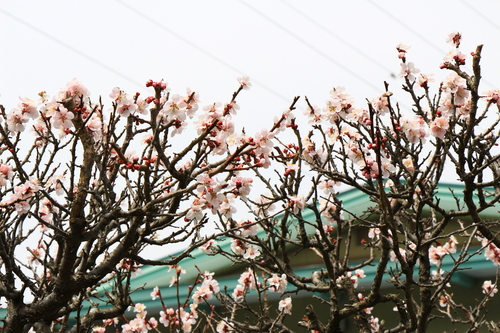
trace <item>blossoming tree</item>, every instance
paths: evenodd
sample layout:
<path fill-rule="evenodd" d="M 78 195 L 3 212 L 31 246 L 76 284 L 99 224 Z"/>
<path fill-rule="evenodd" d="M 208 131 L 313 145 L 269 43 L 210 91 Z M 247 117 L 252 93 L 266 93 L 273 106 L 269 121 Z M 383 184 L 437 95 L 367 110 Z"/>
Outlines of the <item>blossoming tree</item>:
<path fill-rule="evenodd" d="M 450 73 L 433 93 L 430 76 L 422 74 L 407 58 L 408 46 L 398 45 L 403 90 L 413 103 L 410 111 L 396 103 L 387 83 L 383 94 L 358 107 L 342 87 L 333 89 L 324 107 L 317 107 L 305 99 L 308 126 L 293 115 L 299 98 L 267 128 L 254 135 L 236 132 L 233 121 L 238 93 L 251 85 L 244 78 L 228 104 L 211 104 L 198 111 L 198 94 L 188 91 L 185 96 L 170 94 L 164 82 L 147 82 L 155 94 L 145 98 L 113 89 L 111 107 L 106 108 L 101 100 L 92 101 L 84 87 L 75 80 L 50 100 L 43 92 L 38 103 L 26 99 L 8 114 L 2 108 L 1 147 L 2 231 L 0 242 L 0 294 L 6 302 L 7 312 L 3 327 L 4 332 L 39 331 L 105 332 L 111 325 L 124 332 L 160 331 L 162 325 L 174 332 L 292 332 L 298 329 L 310 332 L 340 332 L 349 319 L 359 332 L 427 332 L 437 318 L 462 325 L 470 333 L 484 326 L 496 333 L 499 327 L 487 317 L 487 306 L 498 290 L 496 279 L 484 280 L 473 305 L 464 305 L 450 292 L 450 282 L 475 257 L 500 266 L 499 221 L 486 219 L 483 213 L 500 201 L 498 152 L 496 148 L 499 137 L 499 91 L 480 92 L 482 46 L 473 51 L 471 73 L 464 69 L 469 60 L 459 49 L 461 36 L 455 32 L 448 38 L 453 47 L 440 67 Z M 140 304 L 132 304 L 130 282 L 143 264 L 168 265 L 175 271 L 171 287 L 179 287 L 182 261 L 197 247 L 212 256 L 224 256 L 243 268 L 234 291 L 220 286 L 215 273 L 200 271 L 185 300 L 166 305 L 157 287 L 150 294 L 163 308 L 156 319 Z M 140 252 L 147 246 L 161 246 L 187 240 L 187 250 L 164 261 L 145 258 Z M 340 189 L 350 187 L 368 196 L 372 205 L 363 212 L 350 211 L 341 200 Z M 453 193 L 454 207 L 443 205 L 437 194 L 450 190 L 440 185 L 445 173 L 460 182 L 464 193 Z M 295 254 L 307 252 L 319 265 L 308 270 L 295 265 Z M 299 310 L 292 307 L 295 298 L 313 294 L 321 301 Z M 396 321 L 377 316 L 378 309 L 389 303 Z M 186 143 L 182 138 L 192 117 L 195 132 Z M 131 304 L 136 315 L 134 319 L 118 319 Z M 351 256 L 355 245 L 364 248 L 362 257 Z M 18 255 L 28 246 L 25 259 Z M 357 244 L 356 234 L 366 235 Z M 211 221 L 210 232 L 202 230 Z M 374 271 L 369 282 L 366 271 Z"/>
<path fill-rule="evenodd" d="M 17 107 L 8 112 L 1 106 L 0 184 L 1 188 L 0 295 L 7 314 L 3 321 L 2 332 L 22 332 L 32 327 L 37 332 L 68 329 L 68 320 L 77 322 L 70 331 L 79 332 L 88 331 L 94 321 L 120 316 L 131 303 L 129 281 L 144 264 L 174 265 L 211 237 L 202 236 L 202 230 L 207 221 L 200 209 L 222 210 L 232 198 L 230 194 L 244 195 L 245 186 L 237 186 L 237 169 L 261 166 L 266 157 L 255 156 L 253 142 L 242 140 L 228 144 L 234 134 L 232 116 L 237 108 L 236 96 L 250 84 L 244 78 L 228 104 L 212 104 L 198 111 L 198 94 L 190 91 L 184 96 L 169 93 L 167 83 L 150 81 L 145 85 L 151 88 L 151 96 L 129 95 L 115 87 L 111 94 L 112 104 L 106 108 L 100 98 L 92 101 L 86 88 L 74 79 L 53 98 L 42 92 L 38 101 L 23 98 Z M 159 246 L 187 242 L 187 249 L 167 260 L 149 260 L 140 254 L 146 246 Z M 192 201 L 193 193 L 210 186 L 210 178 L 219 174 L 227 180 L 224 193 L 210 192 L 188 207 L 185 203 Z M 190 141 L 176 140 L 196 111 L 198 115 L 193 125 Z M 108 285 L 105 296 L 94 294 L 97 287 Z"/>
<path fill-rule="evenodd" d="M 241 219 L 225 216 L 225 223 L 230 249 L 210 240 L 202 248 L 209 255 L 222 255 L 246 267 L 233 291 L 222 291 L 213 273 L 201 272 L 195 286 L 190 287 L 193 307 L 206 303 L 218 305 L 205 315 L 218 332 L 293 332 L 297 326 L 312 332 L 340 332 L 349 319 L 359 332 L 427 332 L 434 322 L 445 320 L 463 327 L 471 333 L 483 326 L 496 333 L 499 326 L 487 316 L 487 306 L 497 291 L 497 280 L 484 280 L 472 304 L 465 305 L 455 299 L 450 289 L 452 280 L 461 271 L 468 269 L 473 258 L 489 261 L 492 268 L 500 265 L 500 241 L 497 237 L 499 222 L 485 217 L 485 211 L 496 205 L 500 199 L 498 159 L 499 119 L 499 90 L 480 92 L 480 70 L 481 45 L 472 54 L 472 73 L 468 74 L 464 67 L 467 57 L 459 50 L 461 35 L 453 32 L 448 39 L 453 47 L 439 67 L 449 73 L 433 95 L 430 88 L 431 76 L 422 74 L 407 58 L 408 47 L 402 44 L 397 47 L 404 90 L 412 100 L 412 110 L 406 110 L 393 101 L 393 94 L 386 83 L 386 91 L 363 106 L 356 107 L 352 98 L 340 87 L 334 89 L 323 108 L 311 105 L 306 98 L 309 127 L 302 125 L 293 115 L 295 103 L 277 120 L 272 130 L 260 134 L 269 138 L 258 153 L 268 153 L 275 177 L 267 177 L 260 168 L 252 168 L 254 186 L 259 182 L 266 191 L 244 201 L 254 217 Z M 362 214 L 349 211 L 340 198 L 338 186 L 347 186 L 367 195 L 372 203 Z M 308 306 L 291 319 L 293 299 L 303 292 L 321 297 L 320 305 Z M 309 263 L 320 261 L 319 269 L 300 270 L 294 263 L 294 255 L 307 250 Z M 448 179 L 458 180 L 464 190 L 458 194 L 440 184 L 446 172 Z M 173 309 L 159 314 L 163 324 L 171 328 L 179 314 Z M 351 256 L 359 234 L 367 235 L 358 242 L 366 249 L 362 258 Z M 391 303 L 395 313 L 385 318 L 376 317 L 377 309 Z M 453 199 L 452 207 L 440 200 L 439 193 L 449 192 Z M 281 295 L 278 304 L 271 302 L 271 293 Z M 289 131 L 295 139 L 278 139 Z M 366 270 L 374 271 L 371 280 L 366 282 Z M 257 300 L 253 307 L 247 298 L 250 294 Z M 179 330 L 186 332 L 195 327 L 190 325 Z M 199 196 L 211 192 L 200 188 Z"/>

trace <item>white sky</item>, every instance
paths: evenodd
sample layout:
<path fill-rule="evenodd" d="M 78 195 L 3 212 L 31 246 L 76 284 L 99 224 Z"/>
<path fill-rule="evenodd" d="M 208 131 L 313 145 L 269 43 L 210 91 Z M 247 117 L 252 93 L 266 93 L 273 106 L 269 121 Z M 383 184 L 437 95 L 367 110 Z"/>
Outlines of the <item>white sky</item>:
<path fill-rule="evenodd" d="M 367 0 L 345 1 L 238 1 L 232 0 L 202 1 L 157 1 L 103 0 L 73 1 L 64 0 L 46 1 L 4 1 L 0 1 L 0 76 L 0 102 L 8 111 L 18 103 L 18 96 L 36 98 L 38 92 L 44 90 L 53 95 L 70 80 L 75 77 L 88 87 L 94 99 L 101 95 L 109 102 L 108 94 L 115 85 L 130 93 L 137 91 L 150 95 L 143 85 L 149 79 L 167 81 L 174 92 L 184 94 L 186 86 L 199 92 L 203 103 L 226 102 L 237 87 L 236 76 L 248 75 L 253 83 L 252 89 L 244 92 L 238 100 L 241 108 L 237 122 L 253 131 L 269 125 L 273 117 L 288 107 L 295 95 L 307 95 L 312 103 L 322 106 L 333 86 L 345 86 L 348 93 L 356 97 L 357 105 L 380 94 L 386 79 L 396 91 L 401 82 L 391 77 L 391 73 L 399 73 L 399 66 L 395 46 L 401 42 L 412 46 L 408 58 L 425 73 L 444 74 L 438 67 L 444 55 L 452 47 L 444 42 L 449 32 L 460 31 L 463 35 L 462 51 L 468 55 L 479 44 L 485 44 L 483 67 L 485 80 L 497 86 L 500 69 L 497 60 L 500 53 L 500 23 L 495 23 L 500 7 L 500 1 L 443 0 L 435 1 Z"/>

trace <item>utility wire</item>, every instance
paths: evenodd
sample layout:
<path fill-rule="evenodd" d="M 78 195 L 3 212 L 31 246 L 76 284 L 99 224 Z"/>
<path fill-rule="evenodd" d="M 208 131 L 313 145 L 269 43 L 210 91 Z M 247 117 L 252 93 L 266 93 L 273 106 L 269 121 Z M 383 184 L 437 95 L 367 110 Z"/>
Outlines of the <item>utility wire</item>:
<path fill-rule="evenodd" d="M 33 25 L 14 15 L 5 10 L 0 8 L 0 12 L 5 15 L 16 21 L 22 25 L 34 31 L 48 39 L 73 52 L 93 63 L 120 77 L 125 80 L 143 89 L 145 88 L 145 85 L 139 83 L 135 80 L 125 75 L 111 67 L 91 56 L 74 47 L 63 41 L 55 37 Z"/>
<path fill-rule="evenodd" d="M 283 31 L 297 40 L 335 65 L 341 68 L 364 83 L 371 88 L 378 92 L 382 89 L 370 82 L 350 69 L 346 66 L 333 59 L 327 54 L 306 41 L 295 34 L 283 26 L 273 20 L 268 16 L 251 6 L 247 2 L 241 1 L 248 7 L 262 17 Z M 333 33 L 323 26 L 318 24 L 313 20 L 309 17 L 301 13 L 297 8 L 287 4 L 285 1 L 281 1 L 296 11 L 310 21 L 324 30 L 328 33 L 341 40 L 356 50 L 364 56 L 368 58 L 361 50 L 357 49 L 352 45 Z M 374 62 L 381 68 L 390 73 L 393 72 L 379 63 Z M 405 103 L 397 102 L 402 106 L 409 110 L 412 108 Z M 374 60 L 370 59 L 372 62 Z"/>
<path fill-rule="evenodd" d="M 242 75 L 246 74 L 232 65 L 210 52 L 199 46 L 195 43 L 186 38 L 169 28 L 155 20 L 149 16 L 138 10 L 134 7 L 121 0 L 114 0 L 123 6 L 149 22 L 155 25 L 169 34 L 182 41 L 198 51 L 203 54 L 207 56 L 218 63 L 231 70 Z M 259 81 L 254 78 L 251 78 L 251 82 L 262 87 L 269 92 L 283 100 L 283 101 L 290 102 L 291 98 L 286 97 L 263 83 Z"/>
<path fill-rule="evenodd" d="M 500 31 L 500 26 L 494 21 L 490 19 L 481 12 L 476 8 L 468 3 L 468 2 L 464 0 L 460 0 L 461 2 L 471 10 L 475 12 L 477 15 L 481 17 L 491 25 Z"/>
<path fill-rule="evenodd" d="M 369 56 L 366 52 L 357 47 L 344 38 L 336 34 L 329 29 L 325 26 L 319 23 L 318 20 L 313 19 L 312 17 L 307 15 L 302 11 L 285 0 L 281 0 L 282 3 L 299 15 L 310 23 L 317 27 L 332 37 L 340 41 L 355 51 L 361 56 L 367 60 L 374 64 L 381 69 L 390 74 L 394 72 L 394 70 L 390 69 L 374 59 L 374 57 Z"/>
<path fill-rule="evenodd" d="M 368 86 L 378 92 L 380 92 L 382 89 L 369 81 L 362 76 L 353 71 L 348 67 L 337 61 L 331 57 L 326 53 L 316 47 L 304 39 L 298 36 L 292 32 L 282 25 L 278 23 L 265 14 L 260 11 L 248 3 L 242 0 L 240 0 L 241 3 L 254 12 L 285 33 L 298 41 L 318 54 L 331 63 L 340 68 Z"/>
<path fill-rule="evenodd" d="M 401 20 L 391 13 L 384 8 L 382 7 L 373 0 L 368 0 L 366 1 L 370 3 L 376 8 L 384 13 L 399 24 L 417 36 L 427 44 L 441 54 L 445 54 L 447 52 L 443 50 L 440 47 L 433 43 L 427 38 Z M 494 85 L 492 83 L 487 80 L 482 78 L 481 81 L 493 87 Z M 483 15 L 480 13 L 479 11 L 480 15 Z"/>
<path fill-rule="evenodd" d="M 417 36 L 426 43 L 432 48 L 434 49 L 442 55 L 443 54 L 447 52 L 445 51 L 435 44 L 429 41 L 426 37 L 421 34 L 416 30 L 407 25 L 407 24 L 378 4 L 374 1 L 372 0 L 368 0 L 366 1 L 370 3 L 380 11 L 384 13 L 399 24 L 400 25 L 404 27 L 415 35 Z"/>

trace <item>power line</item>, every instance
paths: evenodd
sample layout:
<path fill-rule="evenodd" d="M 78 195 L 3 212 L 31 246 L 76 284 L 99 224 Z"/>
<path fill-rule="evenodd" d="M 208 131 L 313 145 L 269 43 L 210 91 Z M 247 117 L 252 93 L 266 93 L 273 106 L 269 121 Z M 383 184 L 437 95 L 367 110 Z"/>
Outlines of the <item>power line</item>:
<path fill-rule="evenodd" d="M 364 58 L 377 66 L 388 73 L 393 73 L 393 69 L 390 69 L 374 59 L 374 57 L 369 56 L 362 50 L 351 43 L 347 40 L 336 34 L 316 20 L 307 15 L 302 11 L 285 0 L 281 0 L 282 3 L 291 9 L 299 15 L 310 23 L 314 25 L 332 37 L 340 41 L 355 51 Z"/>
<path fill-rule="evenodd" d="M 424 36 L 414 29 L 409 26 L 404 22 L 390 12 L 388 11 L 384 8 L 378 5 L 375 1 L 371 0 L 366 1 L 370 3 L 380 11 L 384 13 L 399 24 L 400 25 L 404 27 L 415 35 L 417 36 L 431 47 L 437 51 L 441 54 L 447 53 L 445 51 L 435 44 L 431 42 Z"/>
<path fill-rule="evenodd" d="M 368 86 L 378 92 L 382 89 L 367 80 L 362 76 L 353 71 L 348 67 L 342 64 L 331 57 L 326 53 L 316 47 L 307 41 L 300 37 L 295 34 L 282 25 L 278 23 L 269 17 L 246 2 L 242 0 L 240 2 L 257 14 L 279 29 L 309 48 L 322 57 L 331 63 L 340 68 Z"/>
<path fill-rule="evenodd" d="M 494 21 L 490 19 L 481 12 L 476 8 L 468 3 L 468 2 L 464 0 L 460 0 L 461 2 L 471 10 L 475 12 L 476 14 L 480 16 L 491 25 L 500 31 L 500 26 Z"/>
<path fill-rule="evenodd" d="M 169 34 L 182 41 L 188 45 L 212 59 L 227 68 L 241 75 L 244 75 L 244 73 L 232 65 L 208 51 L 194 43 L 188 39 L 179 34 L 160 23 L 149 16 L 138 10 L 134 7 L 121 0 L 114 0 L 128 9 L 149 22 L 155 25 Z M 269 92 L 283 100 L 287 102 L 291 102 L 291 98 L 288 98 L 261 82 L 252 77 L 251 82 L 262 87 Z"/>
<path fill-rule="evenodd" d="M 381 11 L 398 23 L 400 25 L 404 27 L 411 32 L 417 36 L 427 44 L 442 54 L 446 54 L 446 51 L 443 51 L 440 47 L 433 43 L 427 38 L 414 29 L 409 26 L 403 21 L 401 20 L 391 13 L 384 8 L 379 5 L 373 0 L 366 0 L 379 10 Z M 482 80 L 482 82 L 486 83 L 491 86 L 495 86 L 492 83 L 485 79 L 480 79 Z"/>
<path fill-rule="evenodd" d="M 59 39 L 46 32 L 3 9 L 0 8 L 0 12 L 28 28 L 34 31 L 48 39 L 73 52 L 93 63 L 120 77 L 125 80 L 143 89 L 145 88 L 145 85 L 139 83 L 133 79 L 125 75 L 111 67 L 91 56 L 74 47 Z"/>

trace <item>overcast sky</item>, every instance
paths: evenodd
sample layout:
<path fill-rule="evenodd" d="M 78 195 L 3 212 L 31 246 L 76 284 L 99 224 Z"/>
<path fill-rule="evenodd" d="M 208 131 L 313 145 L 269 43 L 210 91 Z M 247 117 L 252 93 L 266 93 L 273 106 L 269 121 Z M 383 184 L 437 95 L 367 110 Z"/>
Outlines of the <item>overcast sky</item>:
<path fill-rule="evenodd" d="M 360 105 L 381 93 L 384 79 L 396 90 L 401 82 L 390 75 L 400 72 L 395 46 L 401 42 L 412 46 L 407 58 L 425 73 L 444 74 L 438 67 L 445 53 L 452 48 L 444 42 L 449 32 L 460 31 L 463 35 L 462 51 L 468 55 L 478 44 L 485 44 L 483 55 L 483 75 L 488 82 L 484 87 L 499 86 L 500 27 L 496 20 L 500 8 L 500 1 L 435 0 L 403 1 L 399 0 L 381 1 L 364 0 L 354 1 L 247 1 L 226 0 L 208 1 L 132 1 L 128 0 L 48 1 L 4 1 L 0 2 L 1 49 L 0 74 L 0 102 L 9 110 L 17 104 L 19 96 L 35 98 L 38 92 L 44 90 L 53 95 L 71 79 L 76 78 L 86 85 L 95 99 L 100 95 L 107 97 L 114 86 L 118 86 L 128 92 L 148 93 L 143 86 L 148 79 L 166 80 L 174 92 L 184 93 L 186 86 L 199 92 L 203 103 L 227 102 L 237 86 L 236 76 L 249 75 L 254 87 L 240 97 L 239 123 L 258 131 L 289 105 L 295 95 L 307 95 L 313 104 L 323 105 L 332 87 L 344 85 Z"/>

